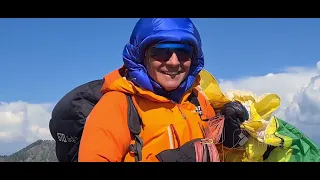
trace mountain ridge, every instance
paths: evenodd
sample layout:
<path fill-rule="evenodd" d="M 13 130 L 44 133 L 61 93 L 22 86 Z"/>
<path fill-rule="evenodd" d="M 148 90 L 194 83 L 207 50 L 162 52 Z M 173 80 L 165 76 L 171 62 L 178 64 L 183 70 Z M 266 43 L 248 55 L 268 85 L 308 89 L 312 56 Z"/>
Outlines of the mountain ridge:
<path fill-rule="evenodd" d="M 38 140 L 24 148 L 10 155 L 0 155 L 0 162 L 58 162 L 55 151 L 55 141 L 53 140 Z"/>

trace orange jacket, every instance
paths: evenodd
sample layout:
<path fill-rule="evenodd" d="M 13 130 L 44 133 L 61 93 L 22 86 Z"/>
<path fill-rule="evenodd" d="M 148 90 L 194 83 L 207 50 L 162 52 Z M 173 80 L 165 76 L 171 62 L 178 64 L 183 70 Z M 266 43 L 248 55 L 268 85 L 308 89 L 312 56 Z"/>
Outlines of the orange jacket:
<path fill-rule="evenodd" d="M 144 127 L 140 135 L 143 140 L 144 145 L 142 151 L 142 161 L 157 162 L 156 155 L 163 150 L 176 148 L 193 139 L 203 137 L 202 129 L 205 125 L 195 110 L 195 106 L 186 100 L 192 91 L 196 93 L 203 112 L 202 120 L 215 116 L 215 113 L 211 106 L 202 94 L 198 87 L 200 78 L 199 76 L 192 89 L 185 93 L 180 104 L 173 103 L 165 97 L 159 96 L 152 92 L 141 89 L 125 79 L 125 75 L 120 73 L 124 68 L 112 72 L 104 77 L 105 81 L 101 91 L 104 95 L 91 112 L 86 122 L 82 136 L 79 152 L 79 162 L 133 162 L 134 158 L 133 154 L 129 152 L 129 146 L 133 141 L 130 136 L 127 120 L 127 103 L 126 96 L 122 93 L 128 93 L 133 95 L 133 101 L 139 114 L 142 119 Z"/>

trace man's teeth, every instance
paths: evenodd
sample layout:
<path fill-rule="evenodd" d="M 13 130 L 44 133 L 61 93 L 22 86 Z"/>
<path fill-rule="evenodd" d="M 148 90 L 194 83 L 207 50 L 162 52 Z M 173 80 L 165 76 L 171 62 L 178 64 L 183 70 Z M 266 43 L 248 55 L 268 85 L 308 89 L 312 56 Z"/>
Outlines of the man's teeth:
<path fill-rule="evenodd" d="M 164 72 L 165 74 L 170 75 L 176 75 L 180 72 Z"/>

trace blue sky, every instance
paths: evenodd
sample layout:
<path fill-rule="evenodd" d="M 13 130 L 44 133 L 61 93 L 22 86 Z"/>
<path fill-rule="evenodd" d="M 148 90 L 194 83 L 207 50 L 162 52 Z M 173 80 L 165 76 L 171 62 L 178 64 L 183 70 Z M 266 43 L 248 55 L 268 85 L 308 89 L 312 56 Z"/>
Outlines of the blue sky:
<path fill-rule="evenodd" d="M 127 43 L 131 32 L 138 18 L 120 19 L 92 19 L 88 18 L 82 19 L 69 19 L 65 18 L 51 19 L 9 19 L 0 19 L 0 59 L 1 63 L 0 76 L 0 82 L 2 86 L 0 90 L 0 100 L 6 102 L 21 100 L 32 103 L 55 102 L 71 89 L 80 84 L 95 79 L 100 78 L 112 70 L 122 65 L 121 53 L 125 43 Z M 320 35 L 320 19 L 243 19 L 239 18 L 231 19 L 208 19 L 192 19 L 198 28 L 201 34 L 205 56 L 205 67 L 218 78 L 229 79 L 246 76 L 263 75 L 270 72 L 277 72 L 288 66 L 314 66 L 319 59 Z"/>
<path fill-rule="evenodd" d="M 86 18 L 82 19 L 58 18 L 29 19 L 1 18 L 0 23 L 0 149 L 0 155 L 13 153 L 39 138 L 50 138 L 48 126 L 52 106 L 69 91 L 79 85 L 102 77 L 111 71 L 122 66 L 122 51 L 130 36 L 135 24 L 139 20 L 135 18 Z M 274 92 L 282 97 L 282 107 L 279 116 L 289 121 L 311 137 L 320 145 L 320 76 L 316 69 L 316 65 L 320 58 L 320 19 L 288 18 L 233 18 L 229 19 L 219 18 L 204 18 L 200 19 L 192 18 L 200 33 L 202 40 L 205 59 L 205 68 L 221 81 L 221 87 L 235 89 L 248 89 L 255 93 Z M 273 72 L 272 76 L 265 76 Z"/>

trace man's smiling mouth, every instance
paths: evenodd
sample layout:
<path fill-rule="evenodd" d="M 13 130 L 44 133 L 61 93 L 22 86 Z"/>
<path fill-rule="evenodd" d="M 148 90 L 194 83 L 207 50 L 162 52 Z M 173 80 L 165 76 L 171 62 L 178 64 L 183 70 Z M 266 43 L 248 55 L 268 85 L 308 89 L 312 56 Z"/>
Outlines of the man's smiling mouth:
<path fill-rule="evenodd" d="M 172 72 L 166 71 L 161 71 L 161 73 L 168 75 L 177 75 L 183 72 L 180 71 L 176 71 Z"/>

